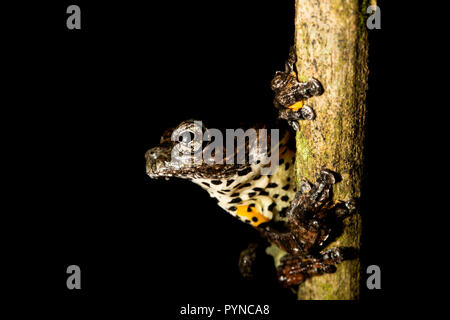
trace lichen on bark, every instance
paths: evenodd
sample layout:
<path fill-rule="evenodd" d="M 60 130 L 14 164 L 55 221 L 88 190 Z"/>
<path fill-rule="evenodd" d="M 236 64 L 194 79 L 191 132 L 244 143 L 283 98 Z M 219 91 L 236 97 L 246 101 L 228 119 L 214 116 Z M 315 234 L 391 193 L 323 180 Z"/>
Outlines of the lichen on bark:
<path fill-rule="evenodd" d="M 311 77 L 319 78 L 325 89 L 323 96 L 311 98 L 307 103 L 315 110 L 316 119 L 312 121 L 302 121 L 300 130 L 297 134 L 297 155 L 296 166 L 297 182 L 304 178 L 314 183 L 317 174 L 322 167 L 338 172 L 343 180 L 334 186 L 334 200 L 347 200 L 352 197 L 360 197 L 363 160 L 364 127 L 366 118 L 366 97 L 368 74 L 367 60 L 368 56 L 368 44 L 365 23 L 366 1 L 350 0 L 296 0 L 295 27 L 295 43 L 298 57 L 297 66 L 299 80 L 306 81 Z M 298 288 L 298 299 L 329 299 L 338 300 L 359 298 L 360 272 L 360 261 L 356 259 L 339 264 L 337 272 L 309 279 Z M 345 220 L 345 231 L 330 247 L 336 246 L 360 248 L 361 218 L 359 213 Z"/>

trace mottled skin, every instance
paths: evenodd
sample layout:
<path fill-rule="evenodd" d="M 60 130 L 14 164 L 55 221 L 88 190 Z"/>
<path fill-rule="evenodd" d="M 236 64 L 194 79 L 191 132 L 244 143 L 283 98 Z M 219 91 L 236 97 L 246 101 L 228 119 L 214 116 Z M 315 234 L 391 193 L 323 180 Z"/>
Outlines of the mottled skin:
<path fill-rule="evenodd" d="M 175 128 L 167 130 L 162 137 L 159 145 L 149 150 L 146 154 L 147 163 L 145 167 L 150 178 L 175 177 L 188 179 L 204 188 L 218 201 L 218 205 L 234 216 L 256 228 L 267 241 L 276 245 L 288 254 L 282 258 L 278 271 L 278 280 L 285 286 L 298 285 L 308 277 L 336 271 L 335 265 L 350 257 L 346 251 L 338 247 L 322 252 L 333 232 L 338 233 L 341 220 L 356 208 L 353 200 L 336 203 L 332 200 L 332 185 L 337 182 L 338 174 L 325 169 L 321 171 L 314 185 L 303 180 L 298 191 L 294 181 L 295 152 L 292 147 L 290 131 L 281 132 L 279 145 L 265 152 L 250 148 L 248 142 L 234 147 L 233 156 L 241 149 L 256 159 L 277 154 L 279 159 L 275 171 L 270 175 L 262 175 L 261 170 L 268 165 L 267 162 L 236 164 L 217 163 L 217 153 L 211 153 L 212 145 L 204 142 L 198 150 L 193 141 L 188 147 L 201 151 L 202 159 L 210 161 L 195 162 L 193 155 L 183 156 L 182 161 L 171 161 L 172 152 L 179 141 L 172 141 L 172 135 L 188 134 L 193 137 L 208 134 L 208 129 L 195 124 L 193 120 L 183 122 Z M 271 85 L 275 93 L 274 105 L 279 109 L 279 117 L 286 120 L 294 129 L 298 129 L 298 120 L 310 120 L 314 118 L 314 113 L 311 108 L 303 105 L 303 100 L 323 93 L 323 88 L 318 80 L 312 79 L 305 83 L 299 82 L 294 71 L 295 58 L 295 50 L 291 49 L 285 71 L 276 73 Z M 246 277 L 251 277 L 257 246 L 252 243 L 240 256 L 240 271 Z M 269 130 L 267 138 L 268 146 L 272 138 Z M 267 128 L 260 125 L 253 125 L 255 129 Z M 261 142 L 262 136 L 258 134 L 257 142 Z M 221 153 L 227 154 L 224 147 Z"/>

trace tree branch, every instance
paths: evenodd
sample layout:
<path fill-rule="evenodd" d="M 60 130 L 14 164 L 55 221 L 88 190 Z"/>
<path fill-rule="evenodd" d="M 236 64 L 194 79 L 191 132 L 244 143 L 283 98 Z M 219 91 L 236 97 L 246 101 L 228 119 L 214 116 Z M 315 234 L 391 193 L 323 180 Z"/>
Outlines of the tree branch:
<path fill-rule="evenodd" d="M 302 121 L 300 130 L 297 134 L 297 159 L 296 166 L 298 183 L 302 177 L 313 182 L 321 166 L 337 172 L 342 176 L 342 181 L 334 186 L 334 200 L 346 200 L 352 197 L 360 197 L 363 157 L 364 126 L 366 115 L 366 107 L 365 103 L 368 77 L 368 46 L 365 13 L 368 3 L 356 0 L 296 0 L 295 31 L 295 40 L 298 59 L 297 64 L 299 80 L 306 81 L 311 77 L 319 79 L 324 86 L 325 92 L 322 96 L 313 98 L 307 102 L 316 112 L 316 121 Z M 328 274 L 310 279 L 300 286 L 298 293 L 298 299 L 359 299 L 360 264 L 358 259 L 342 263 L 335 274 Z M 359 249 L 361 232 L 361 216 L 357 214 L 345 220 L 345 231 L 331 246 L 353 247 Z"/>

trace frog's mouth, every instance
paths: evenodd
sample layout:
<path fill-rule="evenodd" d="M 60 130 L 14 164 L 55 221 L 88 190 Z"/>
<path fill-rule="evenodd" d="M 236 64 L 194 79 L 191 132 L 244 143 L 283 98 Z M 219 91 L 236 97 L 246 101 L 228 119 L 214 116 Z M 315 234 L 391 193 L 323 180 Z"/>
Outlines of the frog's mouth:
<path fill-rule="evenodd" d="M 237 169 L 243 169 L 243 165 L 212 164 L 208 164 L 202 161 L 198 163 L 193 163 L 192 159 L 188 156 L 180 161 L 172 161 L 172 146 L 161 146 L 161 145 L 148 150 L 145 155 L 146 161 L 146 172 L 150 178 L 154 179 L 175 177 L 188 179 L 203 178 L 219 178 L 228 177 L 236 173 Z"/>
<path fill-rule="evenodd" d="M 166 147 L 157 146 L 147 151 L 145 155 L 146 161 L 146 171 L 150 178 L 159 178 L 171 176 L 173 175 L 169 172 L 167 164 L 170 162 L 170 155 L 171 149 Z"/>

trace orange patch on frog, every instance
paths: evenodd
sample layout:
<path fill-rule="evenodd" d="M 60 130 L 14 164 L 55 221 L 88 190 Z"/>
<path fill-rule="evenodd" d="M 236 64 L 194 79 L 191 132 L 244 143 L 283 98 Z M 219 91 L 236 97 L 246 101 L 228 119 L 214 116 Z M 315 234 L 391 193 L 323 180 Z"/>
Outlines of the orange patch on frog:
<path fill-rule="evenodd" d="M 258 212 L 254 207 L 250 207 L 249 205 L 239 205 L 241 206 L 237 206 L 237 209 L 236 214 L 241 217 L 247 218 L 253 226 L 257 226 L 262 223 L 270 221 L 269 220 L 269 219 L 263 215 Z"/>
<path fill-rule="evenodd" d="M 290 109 L 294 111 L 296 111 L 303 107 L 304 103 L 303 101 L 299 101 L 295 103 L 288 107 Z"/>

